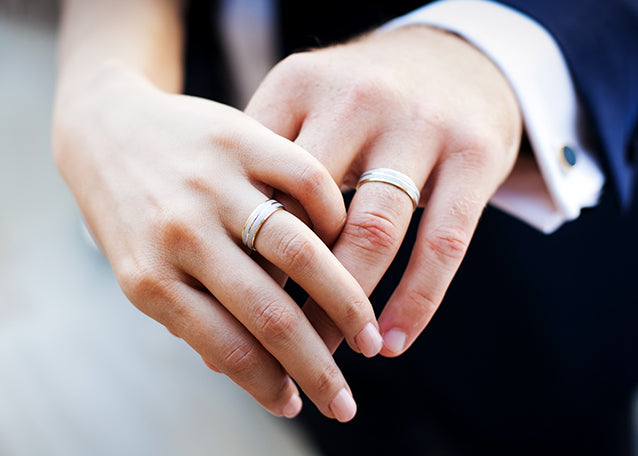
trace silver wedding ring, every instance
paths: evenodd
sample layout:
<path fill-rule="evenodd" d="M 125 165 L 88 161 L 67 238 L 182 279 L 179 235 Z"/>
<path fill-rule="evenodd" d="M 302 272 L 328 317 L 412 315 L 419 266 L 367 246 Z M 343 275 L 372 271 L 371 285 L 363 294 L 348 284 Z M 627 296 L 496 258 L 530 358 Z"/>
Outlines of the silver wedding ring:
<path fill-rule="evenodd" d="M 393 169 L 385 168 L 377 168 L 366 171 L 362 174 L 357 184 L 356 189 L 358 190 L 361 185 L 368 182 L 380 182 L 392 185 L 403 191 L 412 201 L 414 211 L 416 209 L 420 200 L 420 191 L 412 179 L 406 175 Z"/>
<path fill-rule="evenodd" d="M 244 225 L 242 233 L 242 243 L 252 252 L 255 250 L 254 245 L 256 237 L 262 226 L 269 217 L 278 210 L 283 209 L 283 205 L 275 200 L 271 199 L 262 203 L 256 207 L 247 219 Z"/>

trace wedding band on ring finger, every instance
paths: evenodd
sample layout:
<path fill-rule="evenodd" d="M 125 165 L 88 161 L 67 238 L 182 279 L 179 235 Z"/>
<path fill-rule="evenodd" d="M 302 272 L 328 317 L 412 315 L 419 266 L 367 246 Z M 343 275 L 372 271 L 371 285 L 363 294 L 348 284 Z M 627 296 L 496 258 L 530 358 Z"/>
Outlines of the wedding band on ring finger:
<path fill-rule="evenodd" d="M 412 179 L 408 176 L 398 171 L 388 168 L 376 168 L 367 171 L 362 174 L 356 186 L 357 191 L 361 185 L 368 182 L 380 182 L 392 185 L 401 190 L 411 199 L 414 211 L 417 207 L 420 200 L 420 191 Z"/>
<path fill-rule="evenodd" d="M 254 246 L 256 237 L 259 231 L 267 219 L 274 213 L 279 210 L 284 208 L 284 206 L 276 200 L 271 199 L 258 205 L 246 220 L 242 232 L 242 241 L 251 254 L 255 250 Z"/>

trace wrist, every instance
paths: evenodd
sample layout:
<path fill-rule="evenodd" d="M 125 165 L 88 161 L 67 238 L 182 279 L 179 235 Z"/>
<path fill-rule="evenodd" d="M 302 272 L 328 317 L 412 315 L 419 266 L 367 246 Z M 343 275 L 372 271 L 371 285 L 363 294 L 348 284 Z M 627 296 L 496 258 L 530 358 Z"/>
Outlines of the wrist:
<path fill-rule="evenodd" d="M 126 88 L 143 82 L 150 86 L 149 82 L 136 70 L 115 59 L 110 59 L 102 62 L 89 70 L 78 73 L 61 70 L 56 90 L 54 114 L 63 113 L 71 108 L 102 97 L 111 97 Z"/>
<path fill-rule="evenodd" d="M 62 73 L 56 91 L 52 120 L 52 142 L 54 158 L 63 175 L 66 167 L 66 163 L 75 161 L 78 157 L 68 157 L 75 152 L 84 149 L 78 146 L 78 140 L 83 142 L 88 138 L 103 136 L 115 118 L 129 117 L 133 111 L 135 100 L 156 89 L 139 73 L 116 60 L 109 60 L 80 75 L 69 76 Z"/>

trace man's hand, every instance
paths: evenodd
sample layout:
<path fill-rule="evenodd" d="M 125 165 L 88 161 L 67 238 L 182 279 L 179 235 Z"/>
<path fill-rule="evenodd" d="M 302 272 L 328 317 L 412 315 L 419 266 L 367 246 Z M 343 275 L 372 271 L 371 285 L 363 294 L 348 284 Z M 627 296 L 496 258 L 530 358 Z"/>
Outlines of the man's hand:
<path fill-rule="evenodd" d="M 402 279 L 378 320 L 384 340 L 383 355 L 397 356 L 409 347 L 431 319 L 463 258 L 483 208 L 513 167 L 521 139 L 522 121 L 516 99 L 507 81 L 489 59 L 464 40 L 450 33 L 424 26 L 412 26 L 386 33 L 373 34 L 346 44 L 312 52 L 292 55 L 274 68 L 253 97 L 246 111 L 276 133 L 294 141 L 320 160 L 342 188 L 353 188 L 362 173 L 373 168 L 391 168 L 407 175 L 422 189 L 421 203 L 425 209 L 410 261 Z M 393 259 L 405 234 L 413 212 L 412 201 L 400 189 L 384 183 L 366 183 L 359 188 L 352 201 L 345 226 L 333 249 L 336 256 L 370 294 Z M 342 334 L 325 312 L 310 300 L 303 310 L 333 352 L 342 340 Z"/>

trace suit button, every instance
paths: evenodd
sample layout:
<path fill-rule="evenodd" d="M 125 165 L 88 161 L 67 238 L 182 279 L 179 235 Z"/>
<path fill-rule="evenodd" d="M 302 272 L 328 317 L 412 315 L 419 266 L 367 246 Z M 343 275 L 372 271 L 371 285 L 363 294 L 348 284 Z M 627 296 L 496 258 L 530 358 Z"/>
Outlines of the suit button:
<path fill-rule="evenodd" d="M 560 164 L 563 170 L 567 171 L 571 168 L 576 165 L 577 161 L 577 155 L 575 150 L 569 146 L 564 145 L 560 148 L 558 156 Z"/>

